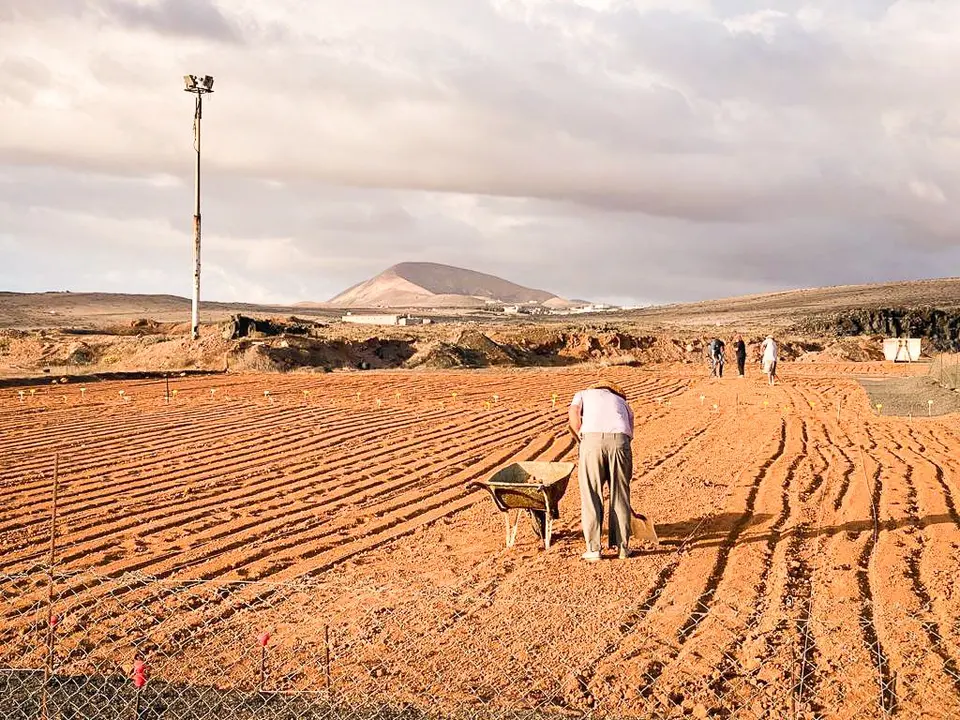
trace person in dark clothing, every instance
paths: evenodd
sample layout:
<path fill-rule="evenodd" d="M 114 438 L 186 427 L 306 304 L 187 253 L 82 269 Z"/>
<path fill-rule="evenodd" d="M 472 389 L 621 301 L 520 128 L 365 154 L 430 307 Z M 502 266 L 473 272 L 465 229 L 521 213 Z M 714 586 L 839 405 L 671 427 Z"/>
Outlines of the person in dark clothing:
<path fill-rule="evenodd" d="M 725 344 L 719 338 L 715 338 L 709 343 L 708 350 L 708 354 L 711 366 L 713 376 L 722 378 L 724 361 Z"/>
<path fill-rule="evenodd" d="M 744 377 L 745 373 L 746 355 L 747 355 L 745 343 L 741 335 L 738 334 L 735 339 L 734 346 L 738 372 L 739 377 Z"/>

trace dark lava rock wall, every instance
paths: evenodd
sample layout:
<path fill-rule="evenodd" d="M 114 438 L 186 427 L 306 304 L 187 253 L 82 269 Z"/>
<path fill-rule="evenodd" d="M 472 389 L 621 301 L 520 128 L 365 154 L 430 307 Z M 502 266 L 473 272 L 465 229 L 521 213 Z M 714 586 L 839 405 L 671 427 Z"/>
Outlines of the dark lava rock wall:
<path fill-rule="evenodd" d="M 850 310 L 826 317 L 815 318 L 802 329 L 842 336 L 879 335 L 890 337 L 917 337 L 927 339 L 934 348 L 941 351 L 960 350 L 960 311 L 948 311 L 927 307 L 914 308 L 887 308 Z"/>

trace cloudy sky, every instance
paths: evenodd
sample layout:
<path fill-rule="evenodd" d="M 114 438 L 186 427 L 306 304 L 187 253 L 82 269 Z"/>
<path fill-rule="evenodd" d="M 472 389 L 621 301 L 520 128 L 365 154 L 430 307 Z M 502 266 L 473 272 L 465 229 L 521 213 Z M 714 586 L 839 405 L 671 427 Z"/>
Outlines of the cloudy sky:
<path fill-rule="evenodd" d="M 192 97 L 181 91 L 184 72 L 215 75 L 215 92 L 203 106 L 204 297 L 265 303 L 324 299 L 398 261 L 435 261 L 481 270 L 568 296 L 628 302 L 666 302 L 798 287 L 960 274 L 960 94 L 960 1 L 936 0 L 396 0 L 0 0 L 0 290 L 64 289 L 189 294 L 191 289 Z"/>

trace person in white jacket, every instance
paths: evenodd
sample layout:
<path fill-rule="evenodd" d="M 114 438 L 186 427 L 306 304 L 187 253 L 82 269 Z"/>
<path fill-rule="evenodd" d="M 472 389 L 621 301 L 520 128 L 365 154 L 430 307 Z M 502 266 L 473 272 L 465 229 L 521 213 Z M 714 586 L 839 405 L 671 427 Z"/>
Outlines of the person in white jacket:
<path fill-rule="evenodd" d="M 762 360 L 761 360 L 763 372 L 768 375 L 768 381 L 770 385 L 774 385 L 776 380 L 776 372 L 778 360 L 778 347 L 776 342 L 772 336 L 768 335 L 761 345 Z"/>

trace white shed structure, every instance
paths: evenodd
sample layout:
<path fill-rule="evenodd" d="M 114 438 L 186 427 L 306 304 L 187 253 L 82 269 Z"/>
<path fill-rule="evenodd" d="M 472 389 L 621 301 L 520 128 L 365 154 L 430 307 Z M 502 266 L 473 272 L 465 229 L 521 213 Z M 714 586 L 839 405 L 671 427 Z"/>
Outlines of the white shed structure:
<path fill-rule="evenodd" d="M 921 351 L 921 339 L 917 338 L 889 338 L 883 340 L 883 351 L 886 360 L 892 362 L 915 362 L 920 359 Z"/>

